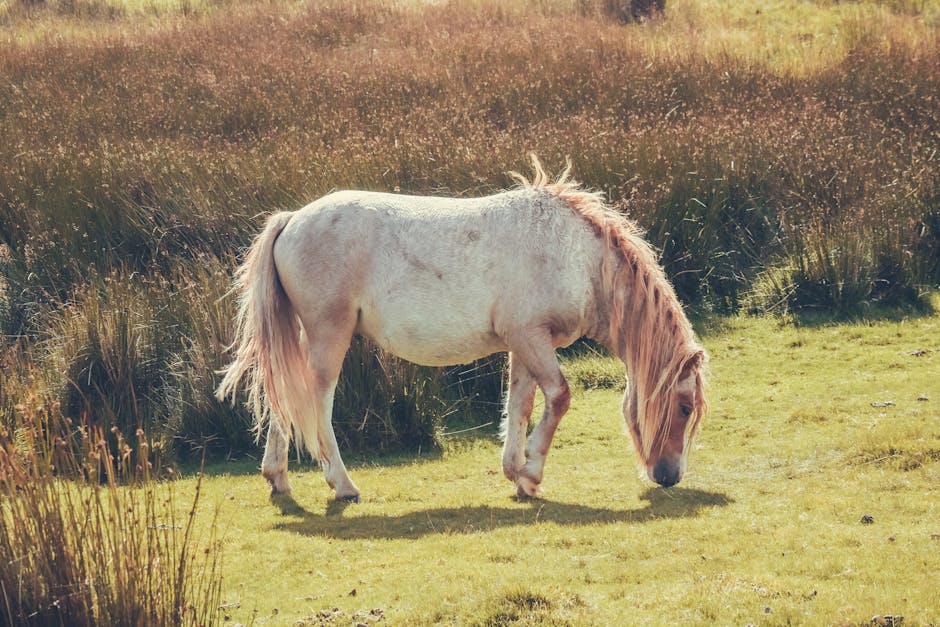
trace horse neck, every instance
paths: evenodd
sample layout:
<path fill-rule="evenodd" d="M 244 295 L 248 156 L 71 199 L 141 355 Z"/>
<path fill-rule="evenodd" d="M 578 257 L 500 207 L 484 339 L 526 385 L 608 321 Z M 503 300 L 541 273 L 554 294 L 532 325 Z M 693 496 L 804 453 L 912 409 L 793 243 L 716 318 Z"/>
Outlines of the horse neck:
<path fill-rule="evenodd" d="M 604 260 L 606 265 L 602 273 L 607 292 L 598 299 L 598 312 L 597 337 L 593 337 L 624 363 L 629 378 L 634 382 L 640 373 L 646 381 L 640 385 L 641 390 L 650 393 L 651 382 L 660 380 L 665 371 L 674 369 L 679 358 L 687 352 L 694 339 L 690 324 L 680 306 L 673 290 L 658 266 L 652 267 L 642 262 L 639 271 L 633 272 L 638 263 L 617 255 Z"/>

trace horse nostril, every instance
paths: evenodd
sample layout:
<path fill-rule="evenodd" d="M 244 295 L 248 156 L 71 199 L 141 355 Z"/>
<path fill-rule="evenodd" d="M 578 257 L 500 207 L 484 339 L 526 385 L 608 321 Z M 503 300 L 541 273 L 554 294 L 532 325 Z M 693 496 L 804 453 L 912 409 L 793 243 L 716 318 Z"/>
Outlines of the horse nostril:
<path fill-rule="evenodd" d="M 658 461 L 653 470 L 653 480 L 660 485 L 664 487 L 670 487 L 678 483 L 680 478 L 679 465 L 664 459 Z"/>

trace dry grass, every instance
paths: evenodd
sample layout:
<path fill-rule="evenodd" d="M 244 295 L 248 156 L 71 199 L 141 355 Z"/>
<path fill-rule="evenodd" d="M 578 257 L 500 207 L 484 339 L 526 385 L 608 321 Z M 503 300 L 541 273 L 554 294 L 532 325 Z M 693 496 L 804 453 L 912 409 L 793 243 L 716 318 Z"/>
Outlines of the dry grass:
<path fill-rule="evenodd" d="M 639 28 L 547 5 L 540 11 L 521 5 L 435 5 L 405 8 L 388 3 L 316 3 L 298 6 L 236 4 L 139 32 L 121 25 L 90 38 L 73 36 L 7 45 L 1 56 L 11 76 L 2 93 L 6 170 L 0 180 L 6 218 L 2 238 L 14 248 L 26 298 L 61 300 L 89 268 L 152 272 L 194 249 L 219 254 L 246 240 L 260 211 L 294 207 L 333 188 L 362 187 L 425 193 L 479 194 L 508 185 L 507 170 L 518 169 L 527 150 L 537 150 L 549 164 L 571 155 L 577 176 L 627 209 L 646 225 L 686 301 L 723 310 L 735 310 L 758 270 L 797 254 L 804 223 L 846 223 L 893 234 L 880 248 L 869 234 L 859 241 L 875 281 L 888 280 L 916 294 L 937 282 L 938 263 L 911 264 L 911 255 L 935 260 L 939 251 L 937 227 L 938 45 L 932 2 L 917 11 L 892 11 L 882 5 L 786 3 L 765 13 L 759 4 L 729 7 L 691 1 L 670 5 L 667 17 Z M 880 273 L 884 254 L 899 272 Z M 12 18 L 9 32 L 32 23 Z M 126 16 L 118 25 L 139 24 Z"/>
<path fill-rule="evenodd" d="M 202 625 L 215 624 L 221 591 L 221 556 L 214 518 L 200 526 L 206 534 L 195 531 L 201 481 L 197 480 L 188 513 L 181 513 L 173 483 L 159 484 L 152 480 L 147 441 L 141 433 L 135 450 L 117 436 L 117 455 L 111 455 L 109 443 L 100 430 L 76 429 L 58 414 L 39 404 L 21 407 L 22 422 L 4 426 L 0 435 L 0 620 L 9 625 L 88 625 L 103 624 Z M 122 487 L 119 481 L 132 479 L 137 487 Z"/>
<path fill-rule="evenodd" d="M 293 208 L 338 186 L 467 196 L 510 186 L 506 171 L 524 169 L 525 152 L 535 149 L 549 165 L 572 157 L 575 174 L 645 225 L 682 300 L 694 311 L 833 309 L 857 314 L 874 301 L 914 304 L 940 282 L 940 102 L 937 2 L 672 2 L 663 18 L 627 25 L 606 18 L 600 2 L 361 2 L 144 4 L 48 2 L 4 4 L 0 53 L 0 265 L 3 277 L 0 314 L 5 363 L 0 401 L 9 421 L 27 395 L 62 404 L 73 418 L 120 424 L 131 441 L 138 425 L 154 425 L 158 439 L 212 446 L 225 453 L 249 450 L 245 413 L 214 404 L 209 394 L 229 331 L 228 304 L 218 302 L 236 257 L 268 210 Z M 340 422 L 357 429 L 372 413 L 354 404 Z M 348 398 L 370 397 L 372 372 L 363 372 Z M 397 432 L 383 415 L 370 423 L 378 434 Z M 491 372 L 483 385 L 496 403 L 499 375 Z M 394 378 L 388 392 L 374 396 L 381 407 L 396 396 Z M 402 372 L 401 382 L 427 377 L 426 371 Z M 406 398 L 402 416 L 416 416 L 414 398 Z M 361 433 L 346 429 L 345 442 L 362 442 Z M 434 415 L 420 440 L 434 439 Z M 434 389 L 419 395 L 437 402 Z"/>

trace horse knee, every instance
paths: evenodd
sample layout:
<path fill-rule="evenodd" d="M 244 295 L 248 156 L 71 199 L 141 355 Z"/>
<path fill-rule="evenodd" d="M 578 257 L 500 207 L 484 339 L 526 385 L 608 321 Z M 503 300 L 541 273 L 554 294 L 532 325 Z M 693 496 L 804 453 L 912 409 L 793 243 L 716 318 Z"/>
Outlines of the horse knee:
<path fill-rule="evenodd" d="M 558 388 L 549 395 L 549 402 L 553 416 L 559 417 L 566 413 L 570 405 L 571 394 L 569 385 L 563 377 Z"/>

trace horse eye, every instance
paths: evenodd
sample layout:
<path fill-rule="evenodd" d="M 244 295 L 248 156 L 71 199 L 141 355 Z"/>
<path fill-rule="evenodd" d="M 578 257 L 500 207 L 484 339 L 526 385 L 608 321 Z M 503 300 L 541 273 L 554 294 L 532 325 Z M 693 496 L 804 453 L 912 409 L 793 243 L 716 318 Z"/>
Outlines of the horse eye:
<path fill-rule="evenodd" d="M 684 404 L 683 403 L 680 407 L 681 413 L 682 411 L 683 416 L 688 417 L 691 415 L 692 411 L 692 407 L 688 405 Z"/>

